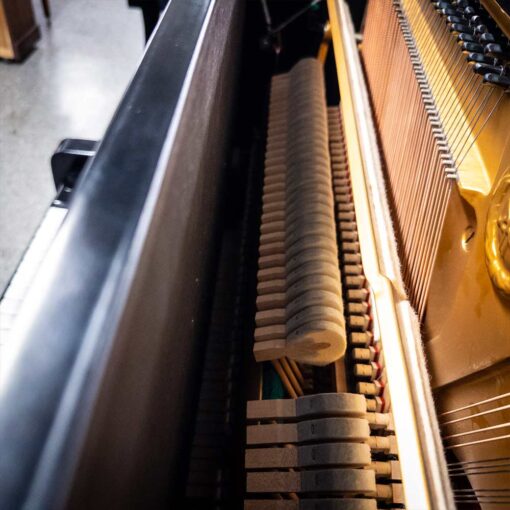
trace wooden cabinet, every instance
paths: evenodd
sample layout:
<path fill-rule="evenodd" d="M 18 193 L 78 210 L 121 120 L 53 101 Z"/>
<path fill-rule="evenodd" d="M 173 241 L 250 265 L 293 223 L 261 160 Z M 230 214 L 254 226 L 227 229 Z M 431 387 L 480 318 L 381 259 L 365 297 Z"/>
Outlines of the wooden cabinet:
<path fill-rule="evenodd" d="M 0 58 L 14 60 L 22 60 L 26 54 L 29 53 L 40 36 L 39 28 L 36 23 L 31 0 L 0 0 Z"/>

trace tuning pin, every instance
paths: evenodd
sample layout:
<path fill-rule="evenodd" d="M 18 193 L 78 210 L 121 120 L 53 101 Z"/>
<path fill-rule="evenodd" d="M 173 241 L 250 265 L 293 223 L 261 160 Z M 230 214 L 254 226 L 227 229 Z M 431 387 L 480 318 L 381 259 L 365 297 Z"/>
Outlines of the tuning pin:
<path fill-rule="evenodd" d="M 482 63 L 475 63 L 473 67 L 474 72 L 481 75 L 492 74 L 499 74 L 502 72 L 503 68 L 500 66 L 496 66 L 488 64 Z"/>
<path fill-rule="evenodd" d="M 472 33 L 472 28 L 467 25 L 459 23 L 451 23 L 453 24 L 449 24 L 449 30 L 452 32 L 456 32 L 460 34 L 463 33 Z"/>
<path fill-rule="evenodd" d="M 483 20 L 481 16 L 477 14 L 475 14 L 470 17 L 470 24 L 475 25 L 473 26 L 479 25 L 483 23 Z"/>
<path fill-rule="evenodd" d="M 478 53 L 483 54 L 484 49 L 482 45 L 476 43 L 468 42 L 463 42 L 462 45 L 462 50 L 463 52 L 474 53 Z"/>
<path fill-rule="evenodd" d="M 487 26 L 483 24 L 478 24 L 480 25 L 475 26 L 474 30 L 475 34 L 481 34 L 489 32 Z"/>
<path fill-rule="evenodd" d="M 467 33 L 460 33 L 457 37 L 457 41 L 460 43 L 466 42 L 477 43 L 477 39 L 472 35 Z"/>
<path fill-rule="evenodd" d="M 494 58 L 505 60 L 510 60 L 510 54 L 502 48 L 500 44 L 489 43 L 484 48 L 484 54 L 490 56 Z"/>
<path fill-rule="evenodd" d="M 437 10 L 450 9 L 452 4 L 450 2 L 440 1 L 438 2 L 434 2 L 433 5 Z"/>
<path fill-rule="evenodd" d="M 457 17 L 462 20 L 459 22 L 464 22 L 464 24 L 467 20 L 462 16 L 462 12 L 455 9 L 449 8 L 445 8 L 447 9 L 441 9 L 441 11 L 440 11 L 442 15 L 448 17 L 450 16 Z"/>
<path fill-rule="evenodd" d="M 459 17 L 454 15 L 448 15 L 446 18 L 447 22 L 450 23 L 464 23 L 465 21 L 465 19 Z"/>
<path fill-rule="evenodd" d="M 487 64 L 491 65 L 493 63 L 493 59 L 480 53 L 478 53 L 472 52 L 467 55 L 467 61 L 471 63 L 478 63 Z"/>
<path fill-rule="evenodd" d="M 495 42 L 495 39 L 492 33 L 487 32 L 482 34 L 481 34 L 479 39 L 481 43 L 490 43 Z"/>
<path fill-rule="evenodd" d="M 505 89 L 509 89 L 510 85 L 510 77 L 499 74 L 491 73 L 486 73 L 483 78 L 483 82 L 490 85 L 500 87 Z"/>

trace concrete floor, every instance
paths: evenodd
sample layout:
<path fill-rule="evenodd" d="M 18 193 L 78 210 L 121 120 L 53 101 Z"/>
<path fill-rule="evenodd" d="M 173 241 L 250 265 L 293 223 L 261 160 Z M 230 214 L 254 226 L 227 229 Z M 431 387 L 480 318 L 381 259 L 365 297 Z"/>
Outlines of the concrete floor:
<path fill-rule="evenodd" d="M 101 138 L 143 53 L 144 39 L 141 12 L 137 9 L 128 9 L 126 0 L 51 0 L 53 14 L 51 27 L 44 21 L 39 0 L 33 0 L 42 36 L 35 50 L 23 64 L 0 62 L 0 295 L 55 194 L 49 160 L 62 138 Z"/>

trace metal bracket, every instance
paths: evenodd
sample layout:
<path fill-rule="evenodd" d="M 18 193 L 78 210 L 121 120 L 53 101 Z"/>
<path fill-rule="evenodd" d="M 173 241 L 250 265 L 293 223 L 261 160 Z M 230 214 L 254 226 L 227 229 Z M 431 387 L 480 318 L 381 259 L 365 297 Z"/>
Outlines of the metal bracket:
<path fill-rule="evenodd" d="M 51 168 L 57 195 L 52 205 L 68 208 L 70 197 L 75 186 L 77 180 L 83 169 L 86 165 L 95 155 L 99 142 L 91 140 L 75 139 L 64 139 L 59 145 L 51 158 Z"/>

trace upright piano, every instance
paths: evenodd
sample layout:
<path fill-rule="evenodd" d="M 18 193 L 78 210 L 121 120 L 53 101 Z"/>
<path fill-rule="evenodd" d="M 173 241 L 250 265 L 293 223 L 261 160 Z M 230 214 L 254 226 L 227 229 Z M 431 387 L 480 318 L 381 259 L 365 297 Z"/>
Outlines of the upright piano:
<path fill-rule="evenodd" d="M 65 141 L 55 156 L 57 196 L 0 303 L 2 338 L 0 357 L 0 509 L 163 508 L 264 510 L 491 509 L 510 508 L 510 212 L 510 12 L 506 0 L 368 0 L 365 8 L 353 1 L 353 17 L 345 0 L 301 1 L 171 0 L 101 142 Z"/>

